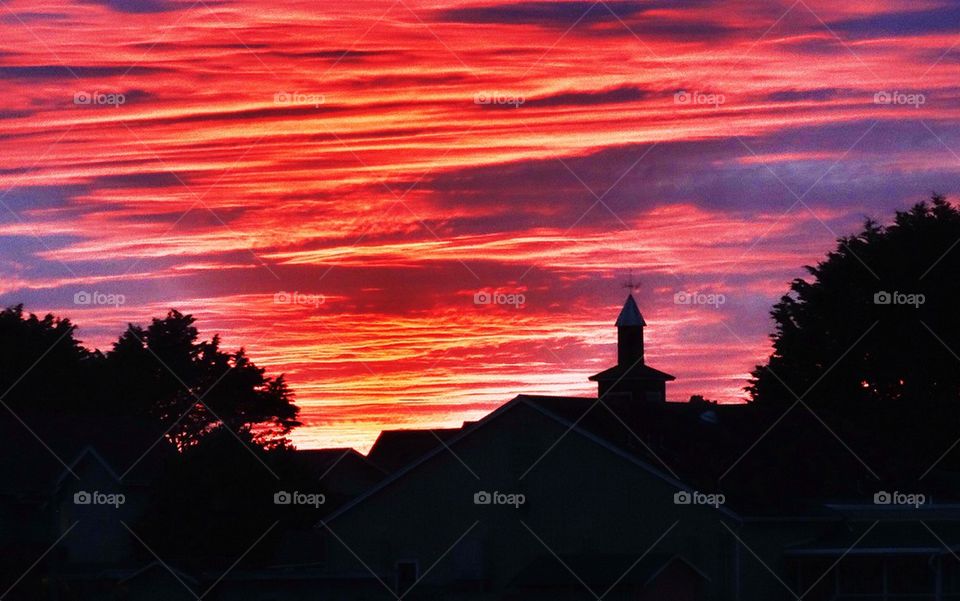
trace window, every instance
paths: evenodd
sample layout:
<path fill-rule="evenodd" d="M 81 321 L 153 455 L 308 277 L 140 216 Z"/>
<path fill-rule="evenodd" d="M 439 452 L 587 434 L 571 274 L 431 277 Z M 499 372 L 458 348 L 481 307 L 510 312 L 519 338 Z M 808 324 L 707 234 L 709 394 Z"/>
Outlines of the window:
<path fill-rule="evenodd" d="M 399 596 L 406 593 L 416 582 L 419 577 L 419 566 L 417 560 L 401 560 L 396 563 L 396 591 Z"/>

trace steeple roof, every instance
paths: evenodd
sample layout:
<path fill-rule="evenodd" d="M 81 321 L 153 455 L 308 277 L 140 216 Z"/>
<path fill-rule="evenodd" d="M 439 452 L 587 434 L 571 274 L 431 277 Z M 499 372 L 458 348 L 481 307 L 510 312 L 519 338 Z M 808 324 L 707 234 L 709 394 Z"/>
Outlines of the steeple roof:
<path fill-rule="evenodd" d="M 615 324 L 617 327 L 630 326 L 647 326 L 631 293 L 627 298 Z"/>

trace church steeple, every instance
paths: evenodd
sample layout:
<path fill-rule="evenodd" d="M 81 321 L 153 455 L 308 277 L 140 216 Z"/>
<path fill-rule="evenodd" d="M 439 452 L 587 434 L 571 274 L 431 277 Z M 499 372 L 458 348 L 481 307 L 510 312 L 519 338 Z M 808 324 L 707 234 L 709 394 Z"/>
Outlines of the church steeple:
<path fill-rule="evenodd" d="M 616 321 L 618 335 L 617 362 L 615 366 L 589 377 L 589 379 L 598 383 L 598 397 L 602 398 L 614 395 L 640 402 L 662 402 L 666 401 L 665 386 L 666 382 L 674 380 L 674 376 L 645 365 L 644 352 L 644 330 L 646 323 L 631 292 L 628 296 Z"/>
<path fill-rule="evenodd" d="M 643 329 L 646 324 L 631 292 L 627 298 L 615 324 L 618 330 L 618 365 L 628 367 L 635 364 L 642 365 L 644 361 L 644 340 Z"/>

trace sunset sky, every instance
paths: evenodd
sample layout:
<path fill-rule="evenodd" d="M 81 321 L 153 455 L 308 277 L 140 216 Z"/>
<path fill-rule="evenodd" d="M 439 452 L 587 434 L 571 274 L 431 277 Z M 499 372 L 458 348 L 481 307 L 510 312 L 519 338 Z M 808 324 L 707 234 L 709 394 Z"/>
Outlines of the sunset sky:
<path fill-rule="evenodd" d="M 292 437 L 302 447 L 351 445 L 365 451 L 382 428 L 454 426 L 481 416 L 521 392 L 587 395 L 596 390 L 586 377 L 615 363 L 614 322 L 632 273 L 647 327 L 647 362 L 678 377 L 667 389 L 671 401 L 695 394 L 730 402 L 741 399 L 749 371 L 769 353 L 770 308 L 793 279 L 869 216 L 883 220 L 936 190 L 956 199 L 960 166 L 960 4 L 933 0 L 637 1 L 352 0 L 343 2 L 235 0 L 0 0 L 0 303 L 71 317 L 87 347 L 106 349 L 128 322 L 145 323 L 172 307 L 196 316 L 204 337 L 220 332 L 226 349 L 245 347 L 256 362 L 288 377 L 306 423 Z M 498 302 L 476 303 L 486 292 Z"/>

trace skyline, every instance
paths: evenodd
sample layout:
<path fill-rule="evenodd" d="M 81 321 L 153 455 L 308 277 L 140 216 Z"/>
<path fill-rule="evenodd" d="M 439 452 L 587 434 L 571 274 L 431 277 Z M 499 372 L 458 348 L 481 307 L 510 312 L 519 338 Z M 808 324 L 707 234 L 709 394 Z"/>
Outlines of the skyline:
<path fill-rule="evenodd" d="M 0 3 L 0 77 L 4 78 L 0 163 L 0 302 L 72 318 L 86 346 L 106 349 L 128 322 L 143 323 L 173 308 L 195 315 L 204 338 L 219 332 L 227 349 L 242 347 L 272 374 L 286 373 L 306 423 L 291 436 L 299 446 L 368 446 L 383 428 L 448 426 L 475 419 L 520 393 L 589 394 L 595 388 L 586 378 L 615 360 L 614 321 L 625 296 L 624 280 L 641 279 L 637 300 L 646 319 L 649 362 L 677 376 L 667 392 L 671 401 L 697 394 L 730 403 L 742 397 L 749 371 L 769 354 L 770 308 L 795 279 L 871 216 L 883 222 L 936 190 L 955 200 L 958 163 L 956 7 L 944 2 L 750 3 L 586 2 L 357 2 L 320 11 L 310 3 L 194 2 L 90 0 L 82 3 Z M 76 303 L 77 294 L 115 295 L 113 305 Z M 684 303 L 695 292 L 725 301 L 712 304 Z M 494 291 L 523 304 L 482 303 Z"/>

